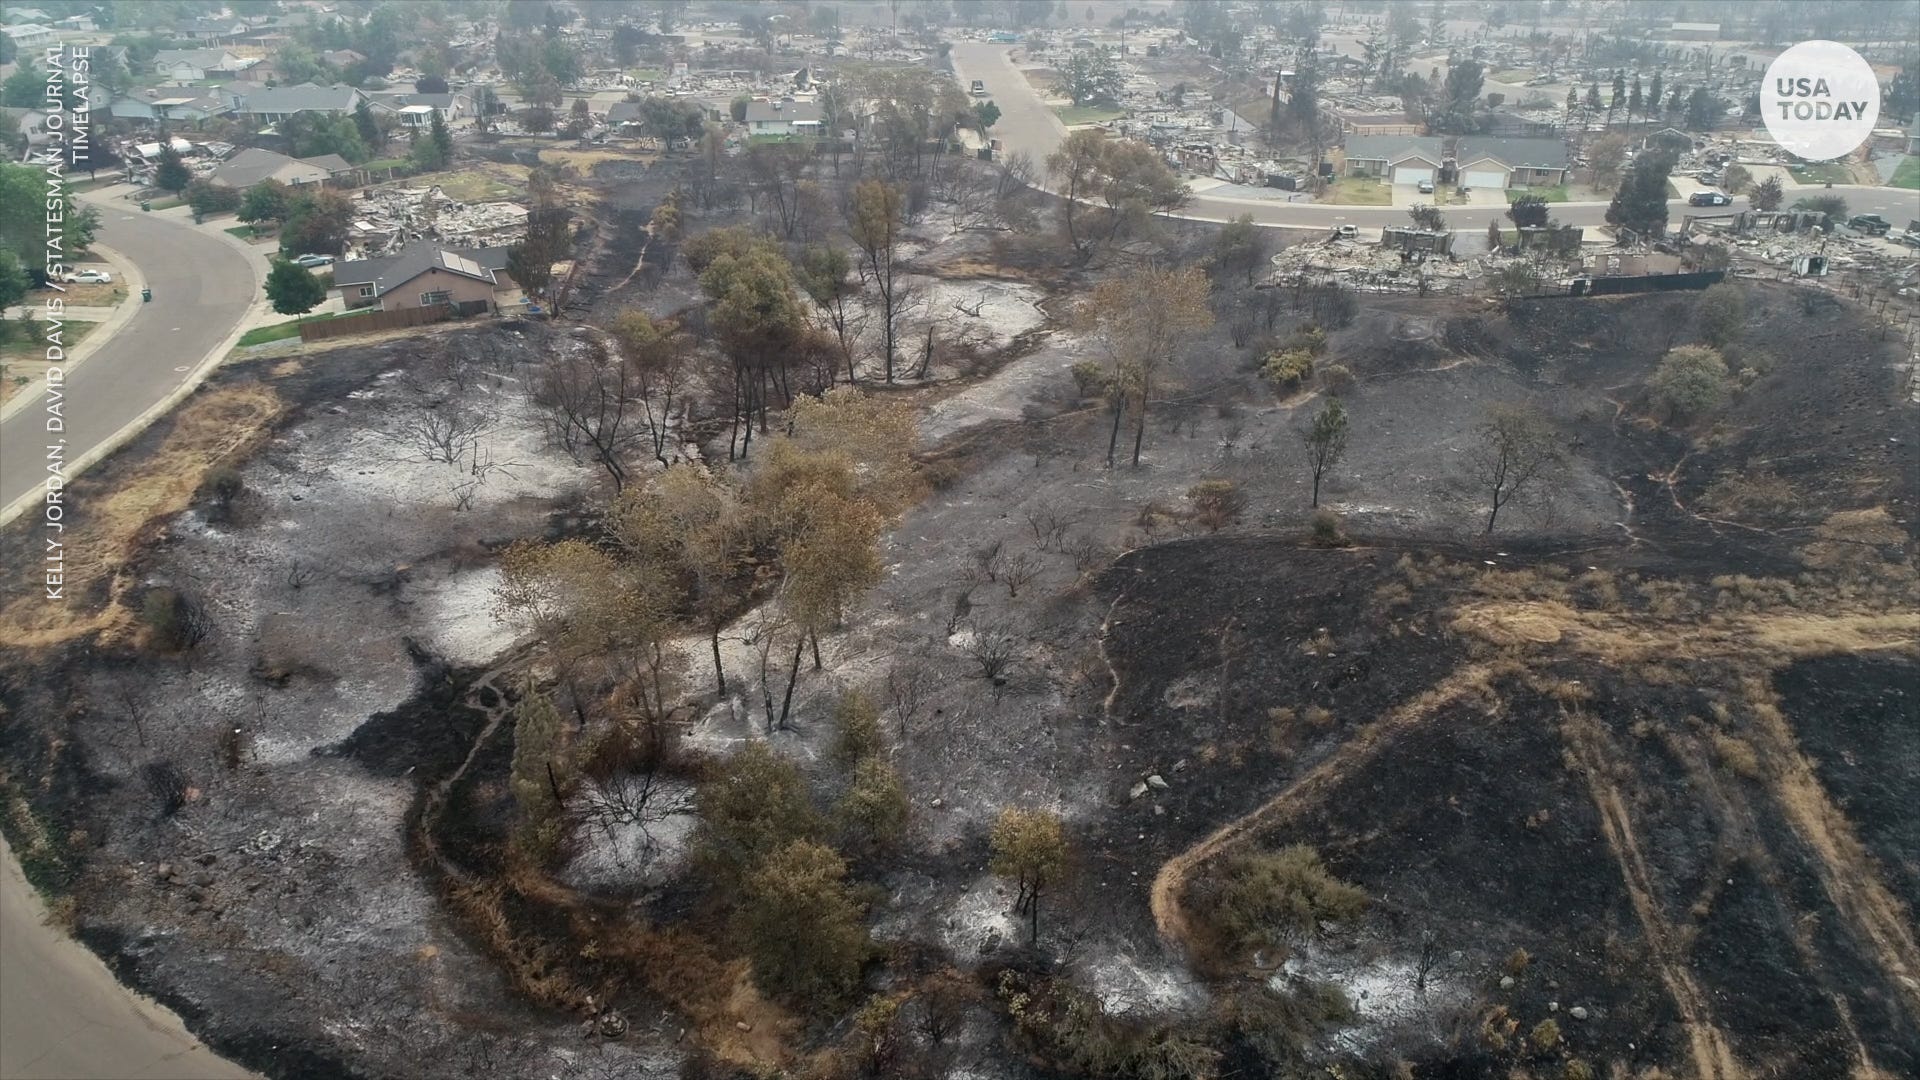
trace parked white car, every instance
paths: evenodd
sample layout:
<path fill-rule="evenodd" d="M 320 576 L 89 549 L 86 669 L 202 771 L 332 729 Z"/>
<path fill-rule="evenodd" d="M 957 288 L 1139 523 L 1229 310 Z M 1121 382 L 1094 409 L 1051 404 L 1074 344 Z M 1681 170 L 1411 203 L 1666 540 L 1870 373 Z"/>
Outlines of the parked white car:
<path fill-rule="evenodd" d="M 73 272 L 67 275 L 66 282 L 80 284 L 104 284 L 111 283 L 111 276 L 107 271 L 91 269 Z"/>

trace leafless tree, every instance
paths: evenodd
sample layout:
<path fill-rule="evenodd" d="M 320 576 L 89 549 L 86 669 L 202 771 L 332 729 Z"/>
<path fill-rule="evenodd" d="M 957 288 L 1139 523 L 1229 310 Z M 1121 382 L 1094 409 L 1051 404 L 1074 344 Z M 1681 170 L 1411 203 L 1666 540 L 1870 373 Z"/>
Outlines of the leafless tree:
<path fill-rule="evenodd" d="M 619 827 L 633 828 L 640 834 L 643 861 L 651 861 L 659 846 L 653 830 L 675 815 L 686 813 L 690 808 L 689 792 L 685 785 L 669 782 L 652 769 L 600 779 L 588 776 L 581 785 L 572 808 L 582 826 L 599 829 L 611 839 Z"/>
<path fill-rule="evenodd" d="M 946 628 L 946 633 L 950 638 L 970 616 L 972 611 L 971 586 L 967 586 L 956 591 L 951 606 Z"/>
<path fill-rule="evenodd" d="M 634 365 L 614 355 L 597 337 L 578 350 L 565 350 L 548 361 L 533 385 L 534 401 L 545 411 L 549 436 L 577 459 L 587 456 L 607 472 L 617 492 L 624 488 L 628 474 L 628 461 L 637 447 L 646 443 L 650 435 L 647 407 L 642 395 L 642 380 Z"/>
<path fill-rule="evenodd" d="M 998 581 L 1004 553 L 1004 540 L 996 540 L 975 550 L 974 557 L 979 573 L 991 584 Z"/>
<path fill-rule="evenodd" d="M 998 175 L 994 195 L 1001 197 L 1014 196 L 1034 187 L 1038 171 L 1031 154 L 1024 150 L 1016 150 L 1007 154 L 1003 160 L 1001 169 Z"/>
<path fill-rule="evenodd" d="M 1416 970 L 1416 993 L 1425 994 L 1428 977 L 1438 963 L 1441 955 L 1436 932 L 1429 928 L 1422 931 L 1420 952 Z"/>
<path fill-rule="evenodd" d="M 1501 510 L 1516 500 L 1550 498 L 1554 487 L 1550 479 L 1559 473 L 1563 459 L 1560 444 L 1547 417 L 1535 407 L 1498 402 L 1489 407 L 1467 459 L 1472 480 L 1489 499 L 1489 511 L 1484 532 L 1492 533 Z"/>
<path fill-rule="evenodd" d="M 1042 551 L 1062 547 L 1066 533 L 1081 520 L 1078 513 L 1064 511 L 1050 506 L 1027 511 L 1025 517 L 1034 536 L 1037 547 Z"/>
<path fill-rule="evenodd" d="M 1002 578 L 1008 589 L 1010 599 L 1017 598 L 1019 591 L 1034 581 L 1039 575 L 1042 569 L 1041 562 L 1030 553 L 1020 552 L 1007 559 L 1001 572 Z"/>
<path fill-rule="evenodd" d="M 883 685 L 888 706 L 893 713 L 900 735 L 904 740 L 910 726 L 928 702 L 935 689 L 934 675 L 925 663 L 916 659 L 906 659 L 897 662 L 889 668 Z"/>
<path fill-rule="evenodd" d="M 465 406 L 456 401 L 423 400 L 408 406 L 399 423 L 396 436 L 419 452 L 428 461 L 455 465 L 468 454 L 492 427 L 493 418 L 485 412 Z"/>
<path fill-rule="evenodd" d="M 978 666 L 982 677 L 997 684 L 1003 680 L 1014 659 L 1017 646 L 1015 636 L 1001 625 L 977 628 L 968 647 L 969 655 Z"/>

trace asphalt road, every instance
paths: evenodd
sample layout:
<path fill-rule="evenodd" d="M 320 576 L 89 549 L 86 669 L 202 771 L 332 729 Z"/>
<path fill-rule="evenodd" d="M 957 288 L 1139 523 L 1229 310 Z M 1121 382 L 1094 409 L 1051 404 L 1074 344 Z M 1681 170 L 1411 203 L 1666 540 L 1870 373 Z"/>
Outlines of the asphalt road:
<path fill-rule="evenodd" d="M 44 911 L 4 844 L 0 842 L 0 1080 L 94 1080 L 98 1078 L 212 1080 L 252 1075 L 200 1046 L 172 1013 L 122 987 L 96 956 L 44 922 Z M 257 289 L 255 270 L 246 256 L 217 237 L 117 202 L 103 205 L 99 242 L 117 250 L 137 265 L 156 294 L 110 339 L 103 343 L 67 378 L 65 419 L 66 459 L 70 462 L 109 439 L 181 385 L 227 339 L 249 310 Z M 48 436 L 44 401 L 33 401 L 0 424 L 0 508 L 42 487 Z M 0 581 L 0 599 L 35 586 L 39 567 L 8 567 Z"/>
<path fill-rule="evenodd" d="M 123 254 L 142 270 L 155 298 L 68 375 L 65 390 L 65 432 L 49 436 L 44 402 L 31 402 L 0 424 L 0 508 L 44 485 L 49 439 L 65 437 L 64 456 L 68 463 L 108 439 L 188 379 L 191 372 L 232 333 L 254 301 L 258 287 L 252 262 L 236 248 L 183 222 L 144 212 L 122 200 L 93 204 L 102 211 L 97 240 Z M 22 584 L 11 579 L 0 584 L 0 594 L 9 593 Z"/>
<path fill-rule="evenodd" d="M 1040 168 L 1066 135 L 1065 127 L 1008 58 L 1016 47 L 979 42 L 955 42 L 952 51 L 952 64 L 963 88 L 979 78 L 1002 113 L 991 134 L 1002 142 L 1003 152 L 1025 151 Z M 1297 203 L 1253 198 L 1238 198 L 1196 192 L 1182 217 L 1222 222 L 1250 213 L 1257 224 L 1277 226 L 1326 227 L 1343 224 L 1374 228 L 1408 222 L 1406 208 Z M 1877 213 L 1900 229 L 1911 219 L 1920 218 L 1920 192 L 1880 187 L 1836 186 L 1831 192 L 1845 198 L 1852 213 Z M 1449 206 L 1443 208 L 1450 226 L 1459 231 L 1483 231 L 1490 221 L 1506 221 L 1504 206 Z M 1553 217 L 1567 224 L 1590 226 L 1605 224 L 1605 203 L 1565 203 L 1552 206 Z M 1722 214 L 1747 208 L 1746 199 L 1737 197 L 1731 206 L 1718 208 L 1690 207 L 1683 199 L 1670 202 L 1670 220 L 1677 224 L 1686 214 Z"/>

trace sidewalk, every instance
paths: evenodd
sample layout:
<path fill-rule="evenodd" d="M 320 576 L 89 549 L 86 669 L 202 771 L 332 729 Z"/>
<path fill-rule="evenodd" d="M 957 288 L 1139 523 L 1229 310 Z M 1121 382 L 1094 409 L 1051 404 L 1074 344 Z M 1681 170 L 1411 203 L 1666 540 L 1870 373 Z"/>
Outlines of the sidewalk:
<path fill-rule="evenodd" d="M 94 258 L 111 266 L 116 277 L 127 289 L 127 297 L 115 307 L 77 307 L 65 309 L 66 321 L 96 323 L 77 346 L 66 350 L 66 357 L 59 365 L 69 374 L 84 362 L 104 343 L 123 328 L 140 306 L 140 290 L 145 287 L 145 280 L 137 266 L 114 250 L 101 244 L 94 244 L 91 251 Z M 26 358 L 9 360 L 6 371 L 9 379 L 24 376 L 30 381 L 14 388 L 0 407 L 0 421 L 7 419 L 38 399 L 44 390 L 46 372 L 53 364 L 44 359 L 44 348 L 36 347 Z M 18 304 L 4 313 L 9 318 L 17 318 L 20 312 L 28 309 L 42 327 L 48 319 L 43 307 Z"/>

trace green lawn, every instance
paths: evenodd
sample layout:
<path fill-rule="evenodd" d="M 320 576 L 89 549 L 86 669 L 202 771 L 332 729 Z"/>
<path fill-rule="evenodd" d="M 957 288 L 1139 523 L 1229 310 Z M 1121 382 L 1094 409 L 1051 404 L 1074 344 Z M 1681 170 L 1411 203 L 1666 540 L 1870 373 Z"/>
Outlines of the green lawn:
<path fill-rule="evenodd" d="M 1533 72 L 1527 69 L 1519 69 L 1515 68 L 1499 71 L 1487 76 L 1488 80 L 1509 84 L 1521 84 L 1534 76 Z"/>
<path fill-rule="evenodd" d="M 252 225 L 243 224 L 223 229 L 226 233 L 241 239 L 251 241 L 255 236 L 255 231 Z"/>
<path fill-rule="evenodd" d="M 0 342 L 0 358 L 17 359 L 33 358 L 45 359 L 47 321 L 38 319 L 31 325 L 31 334 L 22 333 L 22 322 L 10 319 L 11 331 L 4 342 Z M 62 346 L 70 356 L 74 349 L 98 324 L 93 322 L 68 320 L 61 323 Z"/>
<path fill-rule="evenodd" d="M 1125 111 L 1121 109 L 1097 106 L 1061 106 L 1053 109 L 1065 125 L 1071 126 L 1103 122 L 1120 118 L 1125 115 Z"/>
<path fill-rule="evenodd" d="M 1567 188 L 1563 185 L 1551 187 L 1512 188 L 1506 190 L 1507 201 L 1511 204 L 1523 196 L 1533 196 L 1541 198 L 1550 203 L 1567 202 L 1569 198 Z"/>
<path fill-rule="evenodd" d="M 259 327 L 249 331 L 241 337 L 237 347 L 254 346 L 299 337 L 299 328 L 302 322 L 314 322 L 351 315 L 363 314 L 364 310 L 349 312 L 312 315 L 282 323 Z"/>
<path fill-rule="evenodd" d="M 1836 163 L 1817 163 L 1790 167 L 1789 172 L 1798 181 L 1803 184 L 1817 184 L 1830 182 L 1841 184 L 1852 184 L 1852 172 L 1844 166 Z"/>
<path fill-rule="evenodd" d="M 150 201 L 143 205 L 145 209 L 152 211 L 159 211 L 185 205 L 185 198 L 174 197 Z"/>
<path fill-rule="evenodd" d="M 1888 182 L 1889 186 L 1920 191 L 1920 156 L 1908 155 L 1903 158 L 1892 177 Z"/>
<path fill-rule="evenodd" d="M 637 68 L 627 70 L 628 76 L 636 81 L 649 82 L 661 82 L 667 78 L 666 72 L 660 69 L 644 68 Z"/>
<path fill-rule="evenodd" d="M 1327 191 L 1327 197 L 1321 201 L 1349 205 L 1392 205 L 1392 189 L 1375 178 L 1369 177 L 1346 177 L 1336 180 Z"/>
<path fill-rule="evenodd" d="M 384 171 L 389 169 L 406 167 L 409 163 L 409 157 L 391 157 L 372 160 L 365 163 L 362 168 L 370 171 Z"/>

